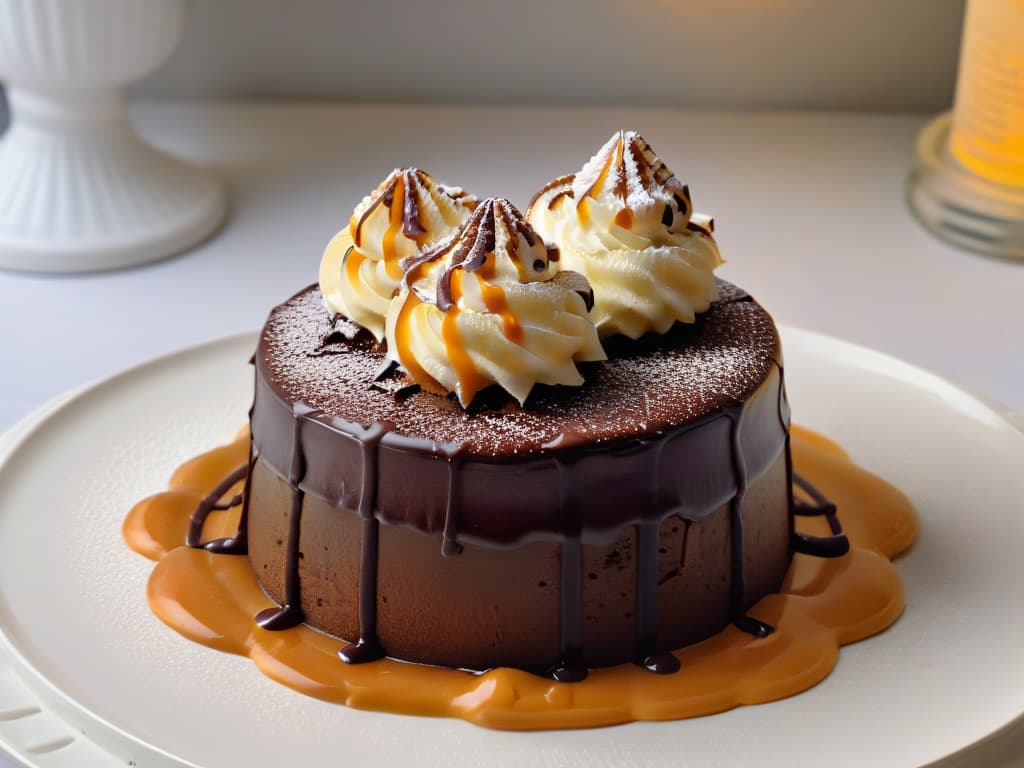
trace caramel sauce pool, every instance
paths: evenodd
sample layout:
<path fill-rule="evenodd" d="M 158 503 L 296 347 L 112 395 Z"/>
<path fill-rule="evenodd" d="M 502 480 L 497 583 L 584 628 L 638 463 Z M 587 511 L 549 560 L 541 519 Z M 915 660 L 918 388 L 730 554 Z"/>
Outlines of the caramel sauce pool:
<path fill-rule="evenodd" d="M 847 555 L 831 560 L 796 554 L 779 593 L 764 598 L 746 613 L 777 628 L 769 637 L 755 638 L 730 625 L 711 639 L 674 651 L 683 668 L 674 675 L 655 675 L 633 664 L 593 669 L 582 683 L 561 683 L 516 669 L 498 668 L 481 675 L 384 659 L 359 665 L 342 664 L 337 653 L 346 643 L 301 626 L 273 633 L 259 628 L 252 618 L 261 610 L 276 607 L 262 592 L 245 557 L 209 553 L 184 546 L 189 517 L 201 499 L 248 456 L 248 433 L 243 431 L 233 442 L 185 462 L 172 476 L 168 490 L 139 502 L 122 525 L 124 538 L 133 550 L 157 562 L 146 586 L 149 606 L 163 622 L 189 639 L 212 648 L 250 657 L 263 674 L 306 695 L 358 708 L 410 714 L 459 717 L 479 725 L 505 729 L 528 730 L 602 726 L 638 720 L 669 720 L 710 714 L 742 705 L 768 702 L 804 691 L 825 678 L 836 662 L 840 646 L 866 638 L 889 627 L 900 615 L 905 600 L 902 582 L 890 559 L 907 549 L 917 536 L 917 519 L 913 508 L 902 492 L 852 463 L 840 447 L 823 437 L 794 426 L 791 443 L 794 469 L 835 502 L 852 550 Z M 203 532 L 204 540 L 235 534 L 239 508 L 211 513 Z M 796 530 L 813 535 L 828 535 L 828 524 L 821 518 L 796 516 Z M 241 490 L 241 483 L 224 494 L 227 499 Z"/>

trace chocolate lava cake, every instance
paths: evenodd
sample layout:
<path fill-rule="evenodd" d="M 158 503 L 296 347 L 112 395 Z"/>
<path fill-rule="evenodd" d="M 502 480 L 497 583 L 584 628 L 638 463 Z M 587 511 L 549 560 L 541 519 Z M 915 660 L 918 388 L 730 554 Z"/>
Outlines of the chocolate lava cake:
<path fill-rule="evenodd" d="M 352 340 L 337 332 L 315 285 L 271 311 L 255 354 L 256 388 L 252 416 L 252 458 L 246 505 L 249 560 L 262 587 L 282 608 L 259 617 L 269 629 L 301 622 L 353 643 L 341 654 L 349 662 L 387 656 L 410 661 L 476 670 L 511 665 L 569 680 L 582 678 L 586 668 L 635 661 L 662 672 L 677 666 L 668 651 L 710 637 L 781 583 L 791 558 L 788 420 L 777 331 L 768 313 L 742 290 L 719 280 L 719 299 L 691 325 L 678 324 L 666 335 L 606 342 L 608 361 L 584 364 L 585 382 L 581 387 L 536 386 L 524 406 L 489 391 L 469 408 L 379 373 L 388 366 L 378 344 L 364 335 Z"/>
<path fill-rule="evenodd" d="M 525 215 L 501 197 L 482 201 L 415 168 L 397 169 L 356 207 L 348 226 L 331 241 L 321 262 L 319 281 L 272 310 L 256 349 L 250 456 L 239 536 L 199 546 L 246 553 L 259 583 L 276 605 L 255 618 L 268 631 L 303 623 L 348 643 L 339 653 L 344 663 L 394 659 L 472 670 L 511 666 L 574 682 L 596 667 L 635 662 L 658 674 L 680 667 L 672 650 L 707 639 L 732 622 L 759 637 L 773 630 L 744 614 L 751 605 L 779 588 L 795 550 L 842 555 L 848 542 L 794 535 L 787 407 L 778 334 L 770 315 L 744 291 L 712 275 L 721 262 L 710 218 L 694 212 L 689 192 L 637 133 L 619 130 L 577 173 L 556 178 L 538 191 Z"/>

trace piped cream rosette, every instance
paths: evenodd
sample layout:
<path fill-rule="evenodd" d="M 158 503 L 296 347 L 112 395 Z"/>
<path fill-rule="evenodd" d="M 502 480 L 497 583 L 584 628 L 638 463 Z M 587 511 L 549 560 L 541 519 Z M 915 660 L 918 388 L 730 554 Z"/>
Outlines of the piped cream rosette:
<path fill-rule="evenodd" d="M 371 332 L 378 341 L 383 340 L 386 313 L 404 275 L 402 264 L 449 235 L 466 221 L 476 204 L 476 199 L 459 188 L 440 185 L 426 172 L 413 168 L 394 171 L 356 207 L 348 227 L 340 232 L 330 241 L 321 260 L 319 282 L 326 306 L 331 313 L 343 315 Z"/>
<path fill-rule="evenodd" d="M 513 205 L 504 199 L 489 199 L 481 202 L 462 228 L 443 243 L 408 262 L 405 281 L 387 314 L 386 333 L 388 355 L 425 389 L 442 394 L 454 392 L 463 406 L 468 406 L 477 392 L 494 383 L 523 404 L 535 384 L 580 386 L 583 382 L 575 362 L 606 359 L 595 328 L 588 314 L 591 287 L 577 273 L 557 271 L 558 249 L 548 248 Z"/>
<path fill-rule="evenodd" d="M 676 322 L 692 323 L 718 297 L 713 270 L 723 262 L 712 234 L 713 224 L 709 218 L 693 212 L 688 188 L 679 181 L 638 133 L 621 131 L 615 134 L 577 174 L 556 178 L 535 195 L 527 211 L 527 219 L 545 240 L 556 243 L 561 249 L 564 268 L 582 273 L 594 288 L 595 302 L 591 315 L 602 339 L 619 333 L 634 339 L 648 332 L 665 333 Z"/>

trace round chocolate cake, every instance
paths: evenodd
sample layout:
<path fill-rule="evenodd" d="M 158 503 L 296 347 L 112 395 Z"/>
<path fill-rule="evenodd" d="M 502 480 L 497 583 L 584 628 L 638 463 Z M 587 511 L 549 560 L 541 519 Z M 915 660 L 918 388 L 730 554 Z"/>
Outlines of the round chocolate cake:
<path fill-rule="evenodd" d="M 769 314 L 742 289 L 714 277 L 721 260 L 711 218 L 695 212 L 690 193 L 637 133 L 619 130 L 576 173 L 557 177 L 538 190 L 524 214 L 505 198 L 479 199 L 416 168 L 396 169 L 359 203 L 321 256 L 319 280 L 272 310 L 258 340 L 250 431 L 178 467 L 166 492 L 137 503 L 122 528 L 132 548 L 159 561 L 147 585 L 150 606 L 164 622 L 201 643 L 248 656 L 271 678 L 326 701 L 412 714 L 453 715 L 491 727 L 548 729 L 697 716 L 789 695 L 815 684 L 828 672 L 839 643 L 853 642 L 889 626 L 902 609 L 902 586 L 888 559 L 911 543 L 916 529 L 912 508 L 893 488 L 853 466 L 832 442 L 796 430 L 796 458 L 851 503 L 859 548 L 835 568 L 823 568 L 799 555 L 840 559 L 851 551 L 833 502 L 792 468 L 789 415 L 778 332 Z"/>
<path fill-rule="evenodd" d="M 469 408 L 425 390 L 389 365 L 380 345 L 365 333 L 354 334 L 325 309 L 320 290 L 312 285 L 272 311 L 255 354 L 256 386 L 252 417 L 252 459 L 245 508 L 249 560 L 264 590 L 281 608 L 258 617 L 267 629 L 302 622 L 352 643 L 341 655 L 352 662 L 387 656 L 411 661 L 477 670 L 510 665 L 572 680 L 589 668 L 635 660 L 657 671 L 674 671 L 675 658 L 665 652 L 712 636 L 765 594 L 777 590 L 790 563 L 792 522 L 786 404 L 777 331 L 768 313 L 740 289 L 719 280 L 717 300 L 691 324 L 676 324 L 667 334 L 605 341 L 607 361 L 581 364 L 585 382 L 577 387 L 536 385 L 522 406 L 494 386 L 480 393 Z"/>
<path fill-rule="evenodd" d="M 189 544 L 247 554 L 258 581 L 277 605 L 255 618 L 268 631 L 306 624 L 346 641 L 340 659 L 353 664 L 388 657 L 473 671 L 508 665 L 571 681 L 583 679 L 588 668 L 634 661 L 657 673 L 675 672 L 680 663 L 671 650 L 711 637 L 730 622 L 760 637 L 773 629 L 744 615 L 761 597 L 778 590 L 795 550 L 841 555 L 848 543 L 841 535 L 819 540 L 794 535 L 788 417 L 778 336 L 772 319 L 747 293 L 713 276 L 721 261 L 710 218 L 694 212 L 689 192 L 637 133 L 619 131 L 575 174 L 558 177 L 538 191 L 525 215 L 505 198 L 478 199 L 415 168 L 397 169 L 363 200 L 322 257 L 319 281 L 272 311 L 259 340 L 247 481 L 238 537 L 201 544 L 202 518 L 236 477 L 210 495 L 193 521 Z"/>

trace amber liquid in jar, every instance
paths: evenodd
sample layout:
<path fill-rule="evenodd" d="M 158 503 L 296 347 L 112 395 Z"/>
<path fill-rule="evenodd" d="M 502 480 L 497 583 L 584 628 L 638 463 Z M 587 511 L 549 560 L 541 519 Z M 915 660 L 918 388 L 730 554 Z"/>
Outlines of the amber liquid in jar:
<path fill-rule="evenodd" d="M 1024 187 L 1024 0 L 968 0 L 949 151 L 961 165 L 985 180 L 1013 187 Z"/>

